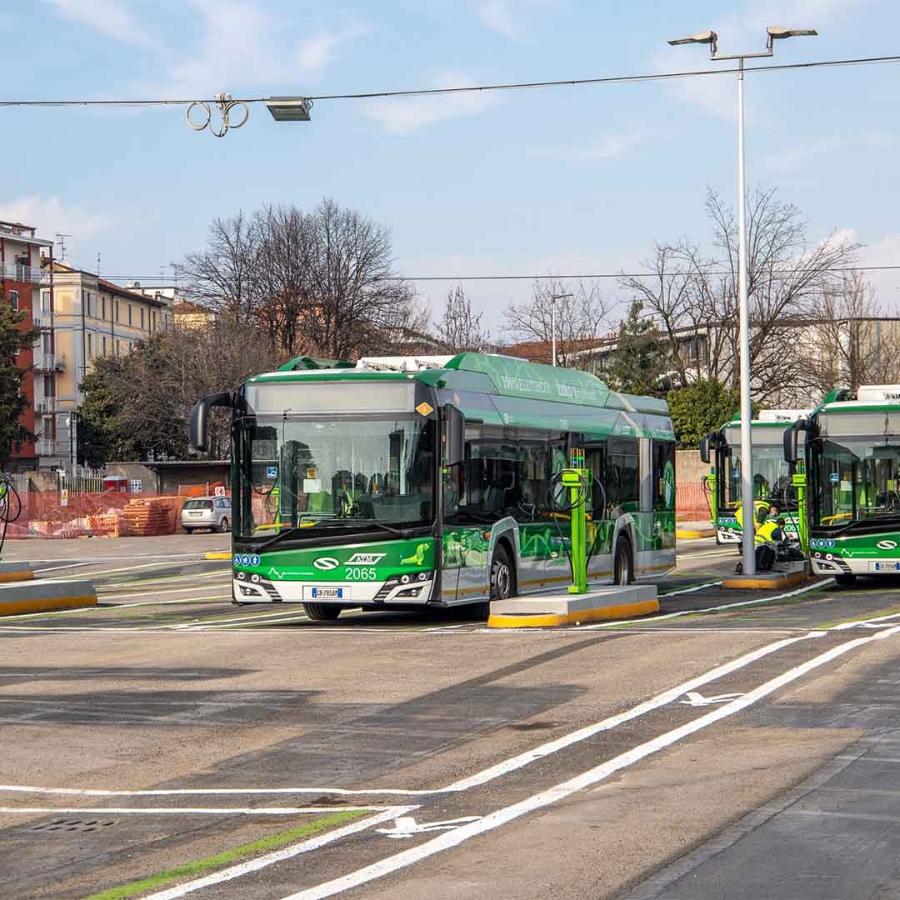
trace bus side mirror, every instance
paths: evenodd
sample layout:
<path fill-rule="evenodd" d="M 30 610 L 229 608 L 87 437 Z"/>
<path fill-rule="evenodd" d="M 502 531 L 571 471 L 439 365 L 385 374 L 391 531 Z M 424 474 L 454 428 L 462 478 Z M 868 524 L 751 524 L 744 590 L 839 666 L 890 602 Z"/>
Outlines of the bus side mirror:
<path fill-rule="evenodd" d="M 199 452 L 205 452 L 208 448 L 208 430 L 209 410 L 214 407 L 223 407 L 234 408 L 234 395 L 230 392 L 220 392 L 206 397 L 197 402 L 191 410 L 189 433 L 190 444 Z"/>
<path fill-rule="evenodd" d="M 701 439 L 700 443 L 699 452 L 701 461 L 705 464 L 710 464 L 710 441 L 708 435 Z"/>
<path fill-rule="evenodd" d="M 458 408 L 450 404 L 446 404 L 442 408 L 441 418 L 443 427 L 444 439 L 443 449 L 444 453 L 444 466 L 448 467 L 464 463 L 465 423 L 463 415 Z"/>
<path fill-rule="evenodd" d="M 806 430 L 807 424 L 806 419 L 801 419 L 796 422 L 789 428 L 785 432 L 783 438 L 783 449 L 785 461 L 790 464 L 794 464 L 798 461 L 799 451 L 799 431 Z"/>

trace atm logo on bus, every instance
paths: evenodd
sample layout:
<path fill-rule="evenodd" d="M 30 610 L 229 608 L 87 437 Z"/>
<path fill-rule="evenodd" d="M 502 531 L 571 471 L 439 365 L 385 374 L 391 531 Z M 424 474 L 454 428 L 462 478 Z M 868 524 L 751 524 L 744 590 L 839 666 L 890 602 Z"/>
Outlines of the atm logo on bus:
<path fill-rule="evenodd" d="M 375 565 L 388 554 L 384 553 L 355 553 L 346 563 L 346 565 L 366 565 L 368 566 Z"/>
<path fill-rule="evenodd" d="M 893 540 L 882 540 L 876 543 L 876 547 L 881 550 L 893 550 L 898 547 L 898 543 Z"/>

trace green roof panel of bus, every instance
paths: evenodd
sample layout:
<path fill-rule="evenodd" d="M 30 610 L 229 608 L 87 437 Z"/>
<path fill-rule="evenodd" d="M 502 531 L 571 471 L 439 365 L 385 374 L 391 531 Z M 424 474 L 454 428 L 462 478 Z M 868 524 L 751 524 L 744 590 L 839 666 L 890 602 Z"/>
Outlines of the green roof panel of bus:
<path fill-rule="evenodd" d="M 414 379 L 430 386 L 458 394 L 456 402 L 467 417 L 498 425 L 580 431 L 596 434 L 622 433 L 670 440 L 673 436 L 666 400 L 614 392 L 595 375 L 584 371 L 540 364 L 516 358 L 492 354 L 462 353 L 450 359 L 443 368 L 424 369 L 415 373 L 348 368 L 341 364 L 330 367 L 307 365 L 296 360 L 276 372 L 262 374 L 250 379 L 250 383 L 297 381 L 339 381 L 370 382 Z M 492 398 L 486 407 L 483 401 L 475 402 L 473 395 L 487 395 Z"/>

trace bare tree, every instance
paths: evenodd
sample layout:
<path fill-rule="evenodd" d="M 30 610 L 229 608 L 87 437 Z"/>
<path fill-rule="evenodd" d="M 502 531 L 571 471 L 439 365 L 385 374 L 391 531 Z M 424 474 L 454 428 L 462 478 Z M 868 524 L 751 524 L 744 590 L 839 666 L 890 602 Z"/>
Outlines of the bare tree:
<path fill-rule="evenodd" d="M 436 334 L 437 342 L 445 351 L 454 353 L 470 351 L 478 352 L 486 350 L 490 347 L 490 334 L 488 329 L 482 328 L 482 319 L 483 313 L 474 311 L 470 300 L 462 288 L 458 286 L 448 293 L 445 307 L 441 320 L 437 323 Z"/>
<path fill-rule="evenodd" d="M 807 380 L 803 385 L 808 396 L 818 399 L 837 386 L 857 388 L 862 384 L 900 383 L 900 321 L 889 316 L 876 298 L 873 289 L 858 272 L 844 273 L 839 285 L 829 285 L 822 292 L 798 336 L 794 351 L 798 357 Z"/>
<path fill-rule="evenodd" d="M 211 225 L 206 250 L 187 254 L 182 262 L 173 266 L 189 299 L 214 311 L 217 315 L 235 322 L 247 323 L 253 320 L 256 306 L 257 258 L 259 253 L 260 235 L 255 223 L 240 213 L 229 219 L 215 219 Z"/>
<path fill-rule="evenodd" d="M 774 190 L 757 190 L 748 197 L 748 283 L 751 323 L 751 360 L 755 400 L 767 401 L 803 380 L 802 368 L 794 349 L 798 321 L 813 316 L 825 293 L 838 289 L 841 277 L 838 270 L 853 263 L 859 247 L 834 235 L 812 246 L 807 239 L 806 224 L 795 206 L 779 201 Z M 655 318 L 668 347 L 676 380 L 683 387 L 699 377 L 707 377 L 733 387 L 739 383 L 738 278 L 737 226 L 734 213 L 713 190 L 709 190 L 706 207 L 712 226 L 716 256 L 706 257 L 697 245 L 684 240 L 671 244 L 658 244 L 653 258 L 645 263 L 646 277 L 623 277 L 621 282 Z"/>
<path fill-rule="evenodd" d="M 601 296 L 596 284 L 568 286 L 555 279 L 534 282 L 531 300 L 520 304 L 511 304 L 504 312 L 507 333 L 518 340 L 537 342 L 546 349 L 546 361 L 550 363 L 550 349 L 552 341 L 552 322 L 555 310 L 557 357 L 557 364 L 586 369 L 593 367 L 592 351 L 607 327 L 609 308 Z"/>

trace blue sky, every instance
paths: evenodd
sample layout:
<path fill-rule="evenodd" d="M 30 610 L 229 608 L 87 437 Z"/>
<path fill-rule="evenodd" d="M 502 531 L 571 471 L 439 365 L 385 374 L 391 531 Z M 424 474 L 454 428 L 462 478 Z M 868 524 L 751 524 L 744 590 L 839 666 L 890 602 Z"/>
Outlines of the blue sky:
<path fill-rule="evenodd" d="M 263 106 L 254 107 L 248 125 L 220 140 L 186 127 L 183 109 L 0 109 L 3 130 L 0 216 L 36 225 L 42 235 L 70 232 L 70 260 L 109 275 L 159 276 L 161 267 L 202 246 L 210 219 L 276 202 L 312 207 L 325 195 L 392 227 L 398 269 L 405 274 L 574 273 L 632 270 L 657 240 L 707 236 L 703 205 L 707 185 L 730 197 L 735 193 L 735 87 L 732 75 L 667 84 L 579 87 L 414 100 L 318 101 L 310 124 L 275 124 Z M 666 40 L 713 27 L 720 34 L 720 52 L 762 48 L 766 24 L 818 28 L 821 36 L 779 42 L 776 62 L 790 62 L 894 54 L 898 49 L 900 6 L 895 0 L 593 0 L 381 0 L 377 3 L 296 0 L 35 0 L 0 10 L 6 41 L 2 99 L 194 98 L 228 90 L 234 97 L 334 93 L 711 68 L 704 47 L 668 48 Z M 899 65 L 760 74 L 747 80 L 748 181 L 772 188 L 804 211 L 813 240 L 844 230 L 865 244 L 864 263 L 900 265 L 900 171 L 897 166 Z M 528 296 L 531 285 L 494 282 L 465 285 L 495 329 L 508 302 Z M 900 272 L 872 277 L 884 304 L 900 314 Z M 421 297 L 438 311 L 451 284 L 419 284 Z"/>

